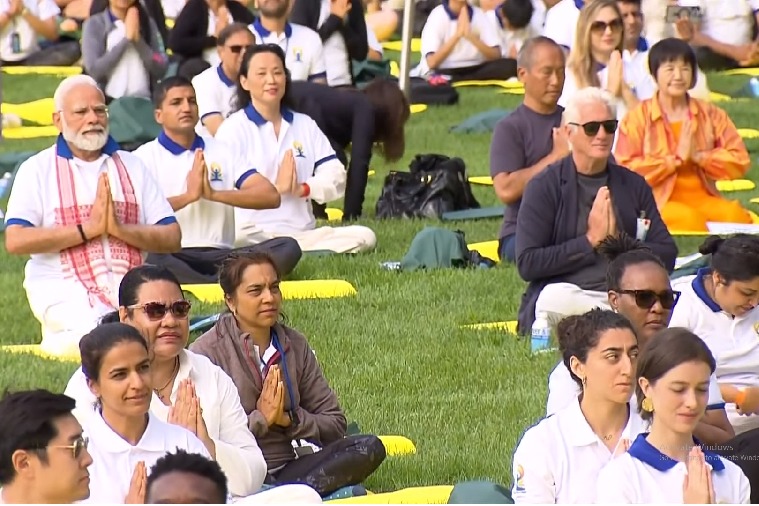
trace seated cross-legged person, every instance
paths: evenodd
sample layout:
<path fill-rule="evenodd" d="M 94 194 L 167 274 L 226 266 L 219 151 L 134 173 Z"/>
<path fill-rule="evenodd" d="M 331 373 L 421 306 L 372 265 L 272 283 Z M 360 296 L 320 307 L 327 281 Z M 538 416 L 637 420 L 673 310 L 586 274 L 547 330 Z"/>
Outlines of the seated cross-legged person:
<path fill-rule="evenodd" d="M 304 251 L 327 250 L 339 253 L 355 253 L 373 249 L 376 243 L 376 236 L 370 228 L 355 225 L 340 227 L 316 227 L 311 199 L 321 204 L 336 200 L 345 195 L 346 171 L 327 138 L 313 119 L 303 114 L 293 112 L 287 99 L 290 81 L 286 74 L 284 53 L 278 45 L 265 45 L 250 47 L 243 56 L 238 87 L 238 103 L 241 109 L 228 117 L 217 132 L 216 138 L 227 144 L 229 149 L 239 154 L 236 159 L 246 167 L 254 168 L 273 183 L 281 195 L 281 206 L 276 209 L 267 210 L 235 209 L 237 245 L 256 244 L 275 237 L 293 237 Z"/>
<path fill-rule="evenodd" d="M 492 79 L 505 80 L 516 76 L 516 60 L 502 57 L 501 41 L 495 27 L 482 10 L 469 4 L 466 0 L 446 0 L 431 11 L 421 34 L 421 44 L 422 60 L 418 70 L 422 76 L 436 74 L 450 76 L 452 81 L 465 80 L 488 80 Z"/>
<path fill-rule="evenodd" d="M 219 65 L 211 67 L 192 78 L 192 84 L 196 92 L 199 120 L 196 129 L 197 135 L 214 136 L 222 123 L 234 110 L 234 103 L 237 79 L 244 49 L 255 42 L 254 37 L 246 25 L 239 23 L 232 23 L 219 33 L 217 40 L 217 49 L 221 61 Z"/>
<path fill-rule="evenodd" d="M 12 254 L 32 256 L 26 266 L 24 285 L 32 312 L 42 325 L 42 348 L 49 353 L 66 354 L 76 350 L 80 338 L 95 326 L 102 315 L 116 308 L 119 282 L 129 269 L 143 263 L 143 252 L 173 252 L 180 249 L 181 232 L 171 207 L 152 176 L 139 159 L 130 153 L 122 151 L 108 134 L 108 119 L 104 96 L 90 76 L 73 76 L 64 80 L 55 92 L 54 122 L 61 134 L 53 146 L 30 158 L 20 166 L 11 192 L 6 215 L 5 241 L 7 250 Z"/>
<path fill-rule="evenodd" d="M 516 248 L 516 263 L 520 276 L 529 283 L 519 310 L 519 333 L 528 333 L 537 315 L 545 318 L 553 328 L 564 316 L 586 312 L 594 307 L 608 308 L 606 281 L 607 262 L 596 249 L 606 237 L 624 234 L 641 239 L 660 258 L 669 272 L 674 266 L 678 248 L 660 217 L 650 188 L 642 177 L 610 161 L 610 153 L 617 124 L 614 100 L 608 92 L 592 87 L 579 90 L 570 100 L 564 113 L 564 121 L 572 151 L 569 156 L 552 165 L 531 180 L 526 187 L 517 219 Z"/>
<path fill-rule="evenodd" d="M 502 261 L 515 262 L 515 251 L 516 223 L 523 191 L 529 181 L 551 164 L 565 157 L 569 152 L 565 129 L 560 128 L 564 109 L 557 104 L 563 88 L 564 79 L 565 57 L 562 48 L 552 40 L 541 36 L 527 40 L 518 55 L 518 73 L 525 90 L 523 103 L 510 114 L 496 124 L 490 146 L 490 173 L 493 179 L 495 195 L 506 205 L 499 240 L 499 256 Z"/>
<path fill-rule="evenodd" d="M 165 266 L 175 274 L 181 283 L 215 283 L 218 279 L 218 268 L 222 260 L 233 251 L 239 254 L 257 250 L 269 251 L 276 260 L 280 271 L 287 275 L 293 270 L 302 254 L 297 242 L 292 238 L 280 237 L 238 250 L 233 250 L 235 238 L 235 209 L 273 209 L 280 205 L 280 195 L 269 180 L 241 162 L 236 161 L 225 145 L 210 137 L 197 136 L 194 129 L 198 119 L 198 110 L 195 91 L 187 78 L 176 76 L 164 80 L 159 84 L 155 94 L 156 121 L 164 128 L 158 138 L 138 148 L 134 153 L 152 173 L 172 207 L 182 231 L 182 250 L 174 253 L 148 255 L 147 262 Z"/>
<path fill-rule="evenodd" d="M 630 401 L 634 388 L 635 367 L 638 354 L 638 342 L 631 323 L 622 316 L 608 310 L 594 309 L 584 314 L 567 317 L 559 323 L 557 333 L 564 366 L 571 372 L 571 379 L 582 391 L 582 395 L 570 397 L 565 407 L 525 431 L 514 453 L 513 460 L 514 486 L 512 494 L 515 504 L 560 504 L 595 503 L 595 488 L 587 485 L 596 481 L 599 472 L 608 462 L 626 452 L 630 442 L 647 429 L 646 424 Z"/>
<path fill-rule="evenodd" d="M 485 13 L 494 25 L 500 38 L 501 53 L 504 58 L 516 60 L 518 52 L 526 41 L 534 36 L 533 29 L 530 23 L 534 13 L 534 8 L 532 0 L 506 0 L 494 9 Z"/>
<path fill-rule="evenodd" d="M 71 504 L 89 497 L 89 474 L 87 468 L 94 462 L 87 450 L 88 441 L 83 436 L 82 427 L 72 414 L 75 404 L 74 400 L 69 397 L 44 390 L 32 390 L 6 394 L 0 402 L 0 484 L 0 504 Z"/>
<path fill-rule="evenodd" d="M 622 121 L 615 156 L 618 162 L 644 177 L 652 189 L 663 220 L 670 230 L 707 232 L 707 222 L 727 222 L 748 224 L 752 222 L 750 215 L 737 200 L 731 201 L 722 197 L 716 187 L 716 180 L 735 179 L 745 175 L 751 164 L 749 154 L 735 126 L 726 112 L 716 105 L 688 96 L 696 78 L 696 57 L 690 46 L 681 40 L 670 38 L 659 41 L 649 52 L 650 69 L 658 84 L 658 91 L 654 98 L 644 101 Z"/>
<path fill-rule="evenodd" d="M 346 418 L 307 340 L 302 334 L 280 322 L 282 299 L 279 275 L 271 258 L 262 252 L 249 257 L 231 257 L 226 260 L 219 277 L 229 311 L 222 315 L 214 327 L 190 345 L 190 351 L 206 356 L 225 371 L 236 385 L 245 411 L 248 415 L 248 426 L 255 436 L 268 465 L 269 482 L 276 484 L 301 483 L 310 486 L 325 496 L 343 487 L 360 484 L 381 465 L 387 455 L 382 440 L 372 435 L 346 436 Z"/>
<path fill-rule="evenodd" d="M 109 100 L 124 97 L 137 97 L 150 98 L 153 85 L 164 75 L 168 62 L 158 29 L 138 0 L 109 0 L 109 7 L 104 11 L 92 16 L 84 23 L 81 38 L 83 65 L 85 72 L 94 78 Z"/>

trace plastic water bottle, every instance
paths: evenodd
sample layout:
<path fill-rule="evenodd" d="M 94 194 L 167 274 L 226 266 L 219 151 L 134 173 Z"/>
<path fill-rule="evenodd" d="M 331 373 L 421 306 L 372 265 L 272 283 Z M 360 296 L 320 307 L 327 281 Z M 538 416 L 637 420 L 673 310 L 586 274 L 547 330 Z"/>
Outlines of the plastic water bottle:
<path fill-rule="evenodd" d="M 0 199 L 4 197 L 6 193 L 10 188 L 11 177 L 11 173 L 6 172 L 0 181 Z"/>
<path fill-rule="evenodd" d="M 759 79 L 756 77 L 752 77 L 749 82 L 749 86 L 751 93 L 754 97 L 759 97 Z"/>
<path fill-rule="evenodd" d="M 537 316 L 532 326 L 531 333 L 531 349 L 533 353 L 544 351 L 547 351 L 550 347 L 550 337 L 551 331 L 546 314 L 540 313 Z"/>

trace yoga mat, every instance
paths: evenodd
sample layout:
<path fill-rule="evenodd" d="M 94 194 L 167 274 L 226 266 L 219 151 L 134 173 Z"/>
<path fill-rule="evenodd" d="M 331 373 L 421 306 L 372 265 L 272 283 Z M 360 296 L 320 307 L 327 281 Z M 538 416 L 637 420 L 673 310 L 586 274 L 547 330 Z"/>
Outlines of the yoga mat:
<path fill-rule="evenodd" d="M 49 126 L 53 124 L 52 115 L 54 111 L 54 101 L 52 97 L 42 99 L 20 104 L 3 103 L 0 107 L 2 114 L 12 114 L 18 116 L 23 120 L 41 125 Z"/>
<path fill-rule="evenodd" d="M 343 211 L 339 209 L 333 208 L 326 208 L 326 212 L 328 217 L 328 221 L 338 221 L 342 220 L 343 215 Z"/>
<path fill-rule="evenodd" d="M 398 64 L 395 60 L 391 60 L 390 63 L 390 72 L 393 77 L 399 78 L 400 74 L 400 69 Z"/>
<path fill-rule="evenodd" d="M 357 294 L 356 290 L 349 282 L 342 280 L 301 280 L 297 281 L 284 281 L 279 284 L 284 299 L 312 299 L 346 297 Z M 224 299 L 223 291 L 218 284 L 184 284 L 182 289 L 192 294 L 201 301 L 207 303 L 221 303 Z"/>
<path fill-rule="evenodd" d="M 488 176 L 472 176 L 468 178 L 469 183 L 473 184 L 482 185 L 493 186 L 493 182 L 492 177 Z"/>
<path fill-rule="evenodd" d="M 439 485 L 437 486 L 413 487 L 391 492 L 378 494 L 371 494 L 364 496 L 358 496 L 342 499 L 331 500 L 324 502 L 330 504 L 447 504 L 453 489 L 453 485 Z"/>
<path fill-rule="evenodd" d="M 2 133 L 3 138 L 8 139 L 31 139 L 58 136 L 59 132 L 57 128 L 53 126 L 24 126 L 20 127 L 4 129 L 3 128 Z"/>
<path fill-rule="evenodd" d="M 498 91 L 497 93 L 500 94 L 521 95 L 525 95 L 525 91 L 524 88 L 515 88 L 511 89 L 503 89 Z"/>
<path fill-rule="evenodd" d="M 48 353 L 42 350 L 39 344 L 24 344 L 22 345 L 6 345 L 0 346 L 0 352 L 30 354 L 44 359 L 70 363 L 76 363 L 80 362 L 80 355 L 63 355 L 59 356 Z"/>
<path fill-rule="evenodd" d="M 498 246 L 498 240 L 490 241 L 468 244 L 469 251 L 470 250 L 478 251 L 481 255 L 491 259 L 497 262 L 499 261 Z"/>
<path fill-rule="evenodd" d="M 398 51 L 398 52 L 402 51 L 403 42 L 399 40 L 395 41 L 390 41 L 382 42 L 382 46 L 384 50 Z M 417 53 L 421 52 L 421 38 L 413 38 L 411 42 L 411 51 Z"/>
<path fill-rule="evenodd" d="M 382 441 L 388 456 L 402 456 L 416 453 L 416 448 L 413 442 L 409 439 L 403 436 L 391 435 L 381 435 L 377 437 Z"/>
<path fill-rule="evenodd" d="M 77 66 L 3 66 L 2 71 L 7 74 L 16 75 L 42 75 L 65 76 L 77 75 L 82 73 L 82 68 Z"/>
<path fill-rule="evenodd" d="M 410 112 L 411 114 L 415 114 L 423 112 L 427 110 L 428 106 L 425 104 L 411 104 L 410 107 Z"/>
<path fill-rule="evenodd" d="M 495 80 L 465 80 L 463 81 L 459 81 L 452 84 L 453 87 L 493 86 L 503 88 L 507 90 L 524 90 L 524 85 L 519 81 Z"/>
<path fill-rule="evenodd" d="M 512 321 L 507 321 L 484 323 L 465 325 L 461 327 L 475 330 L 492 329 L 503 330 L 515 334 L 517 330 L 517 326 L 518 322 L 515 320 L 510 320 Z"/>
<path fill-rule="evenodd" d="M 717 189 L 721 192 L 748 191 L 756 188 L 756 184 L 752 181 L 744 179 L 738 179 L 736 180 L 724 180 L 716 181 L 716 185 Z"/>
<path fill-rule="evenodd" d="M 710 91 L 708 96 L 710 101 L 713 102 L 720 102 L 729 101 L 733 100 L 733 97 L 723 94 L 715 92 Z"/>
<path fill-rule="evenodd" d="M 445 221 L 482 219 L 487 218 L 502 217 L 504 210 L 504 206 L 495 206 L 493 207 L 479 208 L 448 212 L 441 214 L 441 219 Z"/>
<path fill-rule="evenodd" d="M 732 69 L 720 72 L 717 73 L 720 75 L 724 75 L 731 76 L 738 75 L 755 76 L 759 76 L 759 68 L 739 68 L 737 69 Z"/>
<path fill-rule="evenodd" d="M 759 130 L 746 128 L 738 128 L 737 130 L 740 136 L 745 139 L 749 139 L 758 138 L 759 136 Z"/>

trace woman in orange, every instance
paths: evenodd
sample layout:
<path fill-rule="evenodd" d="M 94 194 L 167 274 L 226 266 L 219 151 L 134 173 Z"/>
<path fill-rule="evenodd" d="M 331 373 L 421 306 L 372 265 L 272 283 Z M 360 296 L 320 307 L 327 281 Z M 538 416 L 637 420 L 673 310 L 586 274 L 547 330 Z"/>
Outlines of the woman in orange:
<path fill-rule="evenodd" d="M 615 153 L 618 163 L 645 177 L 651 187 L 663 220 L 671 231 L 707 231 L 706 222 L 751 223 L 751 217 L 739 202 L 724 199 L 717 190 L 715 181 L 736 179 L 746 174 L 750 166 L 748 152 L 734 125 L 725 111 L 707 102 L 690 97 L 688 91 L 695 84 L 697 68 L 695 54 L 687 43 L 678 39 L 662 39 L 649 50 L 649 69 L 657 83 L 658 91 L 653 98 L 643 101 L 626 116 L 621 123 Z"/>

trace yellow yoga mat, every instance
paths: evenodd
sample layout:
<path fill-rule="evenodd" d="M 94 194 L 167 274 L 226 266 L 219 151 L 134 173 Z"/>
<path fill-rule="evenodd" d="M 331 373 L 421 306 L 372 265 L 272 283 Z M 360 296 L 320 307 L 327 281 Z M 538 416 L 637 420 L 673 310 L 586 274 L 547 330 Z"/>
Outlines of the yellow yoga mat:
<path fill-rule="evenodd" d="M 525 95 L 525 91 L 524 88 L 515 88 L 511 89 L 503 89 L 498 91 L 497 93 L 500 94 L 521 95 Z"/>
<path fill-rule="evenodd" d="M 732 69 L 720 72 L 717 74 L 726 75 L 738 75 L 755 76 L 759 76 L 759 68 L 738 68 L 736 69 Z"/>
<path fill-rule="evenodd" d="M 297 281 L 284 281 L 279 285 L 284 299 L 311 299 L 344 297 L 358 294 L 356 290 L 349 282 L 342 280 L 301 280 Z M 219 284 L 184 284 L 181 288 L 190 293 L 203 302 L 210 303 L 221 303 L 224 299 L 223 293 Z"/>
<path fill-rule="evenodd" d="M 510 321 L 493 322 L 485 323 L 465 325 L 461 328 L 475 329 L 473 330 L 493 329 L 502 330 L 515 334 L 517 330 L 517 325 L 518 323 L 515 319 Z"/>
<path fill-rule="evenodd" d="M 738 128 L 737 130 L 740 136 L 745 139 L 749 139 L 758 138 L 759 136 L 759 130 L 746 128 Z"/>
<path fill-rule="evenodd" d="M 390 41 L 382 42 L 382 46 L 384 50 L 398 51 L 398 52 L 402 51 L 403 43 L 399 40 L 395 41 Z M 413 38 L 411 42 L 411 51 L 417 53 L 421 52 L 421 38 Z"/>
<path fill-rule="evenodd" d="M 402 456 L 416 453 L 416 448 L 413 442 L 409 439 L 403 436 L 391 435 L 382 435 L 378 437 L 382 442 L 386 450 L 387 455 L 392 456 Z"/>
<path fill-rule="evenodd" d="M 498 240 L 483 242 L 468 244 L 469 250 L 474 250 L 479 252 L 480 254 L 497 262 L 499 261 L 498 246 Z"/>
<path fill-rule="evenodd" d="M 466 80 L 453 83 L 452 87 L 472 87 L 493 86 L 503 88 L 509 90 L 524 90 L 524 84 L 518 81 L 496 80 Z"/>
<path fill-rule="evenodd" d="M 393 77 L 399 78 L 400 74 L 400 69 L 398 64 L 395 60 L 391 60 L 390 63 L 390 72 Z"/>
<path fill-rule="evenodd" d="M 12 114 L 17 116 L 26 121 L 48 126 L 53 124 L 52 115 L 55 109 L 53 98 L 44 98 L 42 99 L 20 104 L 3 103 L 0 107 L 3 114 Z"/>
<path fill-rule="evenodd" d="M 428 106 L 425 104 L 411 104 L 410 107 L 410 112 L 411 114 L 415 114 L 423 112 L 427 110 Z"/>
<path fill-rule="evenodd" d="M 438 486 L 414 487 L 386 493 L 368 495 L 325 501 L 329 504 L 447 504 L 453 489 L 453 485 L 440 485 Z"/>
<path fill-rule="evenodd" d="M 59 132 L 55 126 L 23 126 L 21 127 L 2 129 L 2 135 L 4 139 L 31 139 L 57 136 Z"/>
<path fill-rule="evenodd" d="M 716 182 L 717 189 L 721 192 L 748 191 L 752 190 L 756 188 L 756 184 L 752 181 L 744 179 L 738 179 L 736 180 L 721 180 Z"/>
<path fill-rule="evenodd" d="M 65 76 L 77 75 L 82 73 L 82 68 L 77 66 L 15 66 L 5 67 L 5 65 L 2 69 L 3 73 L 14 75 L 42 75 Z"/>
<path fill-rule="evenodd" d="M 708 96 L 710 101 L 713 102 L 718 102 L 729 101 L 733 100 L 733 97 L 723 94 L 715 92 L 710 91 Z"/>
<path fill-rule="evenodd" d="M 472 184 L 492 186 L 493 185 L 493 181 L 491 177 L 489 176 L 472 176 L 467 179 Z"/>
<path fill-rule="evenodd" d="M 338 221 L 342 220 L 343 215 L 343 211 L 339 209 L 333 208 L 326 208 L 326 212 L 328 217 L 328 221 Z"/>
<path fill-rule="evenodd" d="M 59 356 L 48 353 L 42 350 L 39 344 L 24 344 L 22 345 L 6 345 L 0 346 L 0 352 L 16 353 L 17 354 L 30 354 L 44 359 L 70 363 L 77 363 L 81 360 L 79 355 L 65 355 Z"/>

